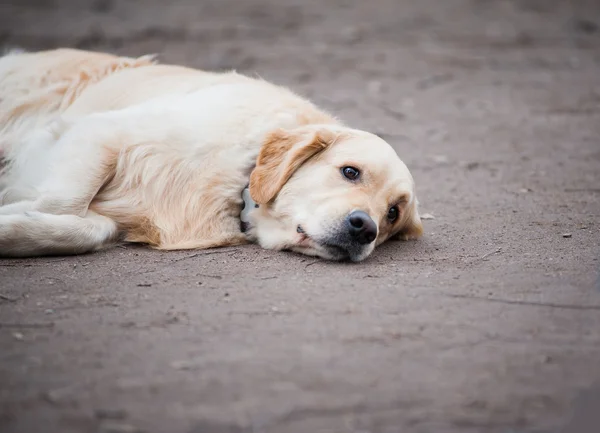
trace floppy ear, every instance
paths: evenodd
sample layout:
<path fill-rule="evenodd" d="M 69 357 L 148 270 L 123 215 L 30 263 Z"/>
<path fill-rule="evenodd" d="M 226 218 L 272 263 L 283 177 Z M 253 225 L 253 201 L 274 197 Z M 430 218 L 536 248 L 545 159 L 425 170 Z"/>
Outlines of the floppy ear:
<path fill-rule="evenodd" d="M 405 209 L 405 213 L 403 217 L 403 221 L 402 228 L 399 233 L 395 237 L 395 239 L 400 240 L 418 239 L 423 233 L 423 227 L 418 210 L 418 201 L 415 196 L 410 204 L 408 204 Z"/>
<path fill-rule="evenodd" d="M 250 176 L 249 191 L 254 201 L 260 204 L 265 204 L 273 200 L 285 184 L 297 169 L 309 159 L 335 142 L 336 136 L 333 132 L 324 129 L 320 130 L 289 131 L 278 129 L 270 134 L 261 148 L 256 165 Z"/>

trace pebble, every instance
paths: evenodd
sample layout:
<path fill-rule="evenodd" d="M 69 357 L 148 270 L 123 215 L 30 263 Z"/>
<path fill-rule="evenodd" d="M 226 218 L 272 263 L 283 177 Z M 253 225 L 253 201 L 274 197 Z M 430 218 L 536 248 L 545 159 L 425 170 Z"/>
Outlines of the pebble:
<path fill-rule="evenodd" d="M 42 395 L 44 399 L 50 403 L 55 404 L 63 403 L 69 400 L 71 391 L 71 389 L 67 387 L 65 388 L 55 389 L 43 393 Z"/>
<path fill-rule="evenodd" d="M 137 427 L 130 424 L 111 422 L 107 422 L 100 425 L 99 433 L 143 433 L 143 430 Z"/>
<path fill-rule="evenodd" d="M 433 215 L 429 213 L 424 213 L 426 214 L 423 214 L 419 217 L 423 220 L 431 220 L 435 219 L 434 215 Z"/>
<path fill-rule="evenodd" d="M 182 360 L 178 361 L 174 361 L 170 363 L 170 365 L 173 369 L 178 370 L 191 370 L 199 367 L 199 362 L 194 360 Z"/>
<path fill-rule="evenodd" d="M 549 355 L 543 355 L 541 359 L 542 363 L 547 364 L 549 364 L 553 362 L 555 360 Z"/>
<path fill-rule="evenodd" d="M 571 238 L 572 236 L 572 234 L 570 233 L 563 233 L 562 236 L 564 238 Z"/>

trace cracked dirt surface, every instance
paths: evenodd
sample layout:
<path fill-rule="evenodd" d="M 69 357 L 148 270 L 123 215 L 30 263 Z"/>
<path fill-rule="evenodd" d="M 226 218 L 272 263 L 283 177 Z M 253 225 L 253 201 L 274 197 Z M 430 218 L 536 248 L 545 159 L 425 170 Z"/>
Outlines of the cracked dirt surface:
<path fill-rule="evenodd" d="M 209 69 L 235 69 L 289 85 L 353 125 L 373 131 L 390 141 L 415 175 L 423 213 L 431 213 L 422 241 L 386 244 L 362 264 L 335 264 L 249 246 L 210 251 L 163 253 L 136 247 L 120 247 L 87 256 L 0 261 L 0 432 L 129 432 L 208 433 L 267 432 L 584 432 L 583 414 L 569 424 L 573 411 L 598 413 L 600 380 L 600 288 L 598 280 L 600 233 L 600 6 L 597 1 L 373 0 L 206 1 L 6 0 L 0 2 L 0 44 L 35 49 L 69 46 L 135 55 L 158 51 L 161 60 Z"/>

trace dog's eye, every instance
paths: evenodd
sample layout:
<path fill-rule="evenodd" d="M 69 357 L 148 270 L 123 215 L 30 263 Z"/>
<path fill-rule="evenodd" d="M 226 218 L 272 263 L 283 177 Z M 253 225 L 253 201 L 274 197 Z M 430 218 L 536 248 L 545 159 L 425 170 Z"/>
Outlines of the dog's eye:
<path fill-rule="evenodd" d="M 350 180 L 357 180 L 360 174 L 359 170 L 355 168 L 350 166 L 347 166 L 342 168 L 342 173 L 346 178 Z"/>
<path fill-rule="evenodd" d="M 390 223 L 391 223 L 395 222 L 398 217 L 399 213 L 398 207 L 396 206 L 392 206 L 388 211 L 387 217 Z"/>

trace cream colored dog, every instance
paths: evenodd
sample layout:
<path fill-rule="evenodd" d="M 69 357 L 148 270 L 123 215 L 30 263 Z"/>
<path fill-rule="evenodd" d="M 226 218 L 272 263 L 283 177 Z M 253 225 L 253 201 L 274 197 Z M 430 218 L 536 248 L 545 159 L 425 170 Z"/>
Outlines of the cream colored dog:
<path fill-rule="evenodd" d="M 408 169 L 387 142 L 370 133 L 348 127 L 288 89 L 235 73 L 212 73 L 176 66 L 156 64 L 150 56 L 135 59 L 77 50 L 63 49 L 36 53 L 12 53 L 0 58 L 0 155 L 4 161 L 0 179 L 0 256 L 26 256 L 87 253 L 120 240 L 143 243 L 164 250 L 207 248 L 255 242 L 268 249 L 289 250 L 335 260 L 363 261 L 377 245 L 392 237 L 417 238 L 422 232 L 413 180 Z"/>

